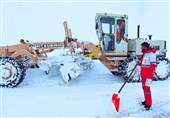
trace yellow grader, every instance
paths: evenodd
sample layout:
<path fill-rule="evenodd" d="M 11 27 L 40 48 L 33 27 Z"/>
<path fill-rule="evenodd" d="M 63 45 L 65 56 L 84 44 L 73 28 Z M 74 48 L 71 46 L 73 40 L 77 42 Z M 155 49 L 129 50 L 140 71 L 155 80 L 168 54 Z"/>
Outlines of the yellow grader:
<path fill-rule="evenodd" d="M 138 26 L 137 38 L 133 39 L 128 39 L 128 15 L 119 15 L 103 13 L 97 13 L 95 20 L 96 24 L 95 25 L 96 33 L 98 37 L 99 43 L 97 46 L 92 43 L 79 42 L 77 39 L 73 39 L 72 36 L 71 29 L 69 29 L 66 21 L 64 22 L 65 40 L 60 42 L 42 42 L 32 43 L 22 40 L 21 39 L 20 44 L 5 46 L 0 46 L 0 86 L 5 87 L 14 87 L 18 85 L 22 82 L 25 77 L 27 68 L 35 67 L 39 67 L 38 62 L 47 58 L 47 53 L 48 53 L 56 49 L 63 48 L 69 48 L 70 52 L 76 53 L 76 49 L 80 48 L 83 52 L 85 57 L 94 59 L 98 59 L 114 74 L 119 75 L 125 79 L 126 79 L 141 54 L 140 45 L 141 43 L 146 41 L 150 43 L 152 47 L 156 49 L 158 53 L 157 58 L 157 63 L 158 65 L 155 72 L 155 80 L 162 80 L 167 79 L 170 75 L 170 61 L 166 58 L 166 41 L 158 40 L 151 40 L 151 34 L 148 39 L 143 39 L 139 37 L 140 26 Z M 69 73 L 63 73 L 64 77 L 67 83 L 71 77 Z M 132 76 L 139 76 L 139 68 L 137 68 Z M 140 77 L 136 77 L 137 78 L 129 81 L 140 81 Z M 65 71 L 62 63 L 61 70 Z"/>

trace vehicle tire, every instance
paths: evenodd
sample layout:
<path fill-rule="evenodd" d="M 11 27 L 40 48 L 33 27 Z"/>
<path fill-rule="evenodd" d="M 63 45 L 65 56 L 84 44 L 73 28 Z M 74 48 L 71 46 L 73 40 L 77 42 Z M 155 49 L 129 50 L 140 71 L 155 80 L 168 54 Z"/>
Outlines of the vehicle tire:
<path fill-rule="evenodd" d="M 120 73 L 122 78 L 125 80 L 129 79 L 128 78 L 128 77 L 132 71 L 135 66 L 137 61 L 138 61 L 138 57 L 136 56 L 132 57 L 130 57 L 124 60 L 122 60 L 120 66 L 118 67 L 119 71 L 119 73 Z M 128 82 L 140 82 L 140 66 L 137 66 Z"/>
<path fill-rule="evenodd" d="M 157 57 L 157 66 L 155 70 L 155 76 L 154 80 L 157 80 L 155 81 L 160 80 L 165 80 L 169 78 L 170 76 L 170 62 L 167 58 L 163 57 Z"/>
<path fill-rule="evenodd" d="M 25 77 L 26 73 L 26 70 L 21 61 L 18 60 L 12 57 L 0 57 L 0 87 L 5 87 L 10 88 L 15 87 L 21 83 Z"/>

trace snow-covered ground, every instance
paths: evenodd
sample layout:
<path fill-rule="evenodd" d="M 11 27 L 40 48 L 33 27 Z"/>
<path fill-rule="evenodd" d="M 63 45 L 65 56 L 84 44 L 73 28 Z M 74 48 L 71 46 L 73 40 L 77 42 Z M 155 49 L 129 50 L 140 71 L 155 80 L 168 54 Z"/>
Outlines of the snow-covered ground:
<path fill-rule="evenodd" d="M 42 70 L 38 69 L 28 69 L 26 79 L 16 88 L 5 88 L 1 89 L 1 109 L 0 116 L 3 117 L 61 117 L 97 117 L 95 118 L 104 117 L 129 117 L 146 117 L 150 118 L 155 117 L 170 117 L 170 80 L 162 81 L 155 81 L 152 85 L 153 105 L 151 111 L 144 111 L 143 107 L 139 104 L 143 99 L 143 93 L 141 83 L 128 83 L 125 87 L 120 95 L 121 102 L 120 105 L 120 111 L 116 112 L 111 100 L 112 94 L 118 91 L 123 82 L 119 77 L 112 75 L 106 67 L 97 60 L 93 62 L 95 65 L 93 69 L 85 72 L 80 75 L 77 79 L 71 81 L 66 85 L 63 80 L 60 73 L 56 71 L 49 75 L 45 75 Z"/>
<path fill-rule="evenodd" d="M 108 117 L 112 118 L 117 117 L 117 118 L 124 117 L 134 117 L 163 118 L 170 117 L 170 79 L 163 81 L 154 81 L 152 84 L 153 105 L 151 111 L 144 111 L 140 103 L 143 99 L 143 93 L 141 83 L 127 83 L 120 95 L 121 102 L 120 107 L 120 111 L 116 112 L 111 100 L 112 94 L 118 91 L 118 90 L 124 82 L 120 78 L 111 74 L 107 68 L 102 65 L 99 61 L 94 61 L 94 68 L 81 74 L 78 78 L 71 81 L 67 84 L 65 84 L 59 71 L 53 71 L 50 75 L 46 75 L 39 69 L 31 69 L 27 70 L 27 75 L 24 81 L 16 88 L 0 88 L 0 118 L 11 117 L 48 117 L 93 117 L 97 118 Z M 146 38 L 148 34 L 153 34 L 153 40 L 157 40 L 161 39 L 167 41 L 167 57 L 170 58 L 170 52 L 168 26 L 168 0 L 153 2 L 155 1 L 137 2 L 124 2 L 117 0 L 114 2 L 99 2 L 89 1 L 89 3 L 84 1 L 78 3 L 78 1 L 70 2 L 63 1 L 56 2 L 39 0 L 34 2 L 29 0 L 22 2 L 15 0 L 0 0 L 0 15 L 1 19 L 0 45 L 8 45 L 18 43 L 21 38 L 32 41 L 56 41 L 64 39 L 64 33 L 62 22 L 67 19 L 73 30 L 73 36 L 83 41 L 88 39 L 88 41 L 96 42 L 97 40 L 96 34 L 94 28 L 95 25 L 93 21 L 96 13 L 101 12 L 128 14 L 129 18 L 128 32 L 129 38 L 134 38 L 136 33 L 136 27 L 139 23 L 142 27 L 141 34 L 141 38 Z M 161 67 L 157 70 L 164 74 Z M 81 21 L 81 30 L 78 21 Z M 162 16 L 158 17 L 159 12 Z M 80 17 L 72 17 L 74 16 L 82 16 Z M 155 23 L 158 28 L 155 28 Z"/>

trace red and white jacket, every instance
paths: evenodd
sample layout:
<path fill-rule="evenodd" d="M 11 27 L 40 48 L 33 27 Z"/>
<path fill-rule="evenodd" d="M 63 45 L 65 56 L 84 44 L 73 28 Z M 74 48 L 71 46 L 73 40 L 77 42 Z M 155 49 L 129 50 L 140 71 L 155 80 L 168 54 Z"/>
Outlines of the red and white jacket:
<path fill-rule="evenodd" d="M 142 56 L 141 65 L 141 78 L 144 78 L 142 79 L 147 78 L 153 79 L 154 77 L 154 72 L 157 65 L 156 64 L 156 50 L 152 49 L 148 49 L 144 51 Z"/>

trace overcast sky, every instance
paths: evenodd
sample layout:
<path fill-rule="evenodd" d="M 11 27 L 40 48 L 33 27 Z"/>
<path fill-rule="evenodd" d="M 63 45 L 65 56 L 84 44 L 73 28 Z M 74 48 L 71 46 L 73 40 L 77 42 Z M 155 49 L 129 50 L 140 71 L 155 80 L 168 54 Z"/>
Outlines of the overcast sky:
<path fill-rule="evenodd" d="M 77 38 L 80 40 L 85 40 L 95 42 L 97 42 L 97 37 L 95 31 L 95 17 L 96 13 L 103 13 L 108 12 L 106 13 L 121 14 L 127 14 L 129 18 L 128 26 L 128 30 L 129 38 L 136 38 L 136 28 L 139 23 L 141 26 L 141 37 L 146 38 L 148 34 L 153 34 L 153 39 L 164 40 L 169 40 L 169 28 L 168 1 L 162 1 L 149 2 L 146 0 L 132 2 L 133 1 L 127 1 L 123 2 L 119 1 L 98 1 L 94 2 L 90 1 L 91 2 L 81 1 L 78 2 L 74 1 L 59 1 L 57 2 L 53 0 L 49 1 L 36 1 L 32 0 L 32 2 L 29 0 L 22 2 L 17 1 L 13 0 L 1 0 L 0 10 L 1 20 L 0 30 L 1 34 L 0 45 L 13 44 L 18 42 L 21 38 L 32 41 L 32 42 L 37 41 L 56 41 L 60 40 L 60 41 L 64 39 L 64 33 L 63 22 L 64 20 L 68 21 L 68 24 L 71 28 L 73 33 L 73 37 Z"/>

